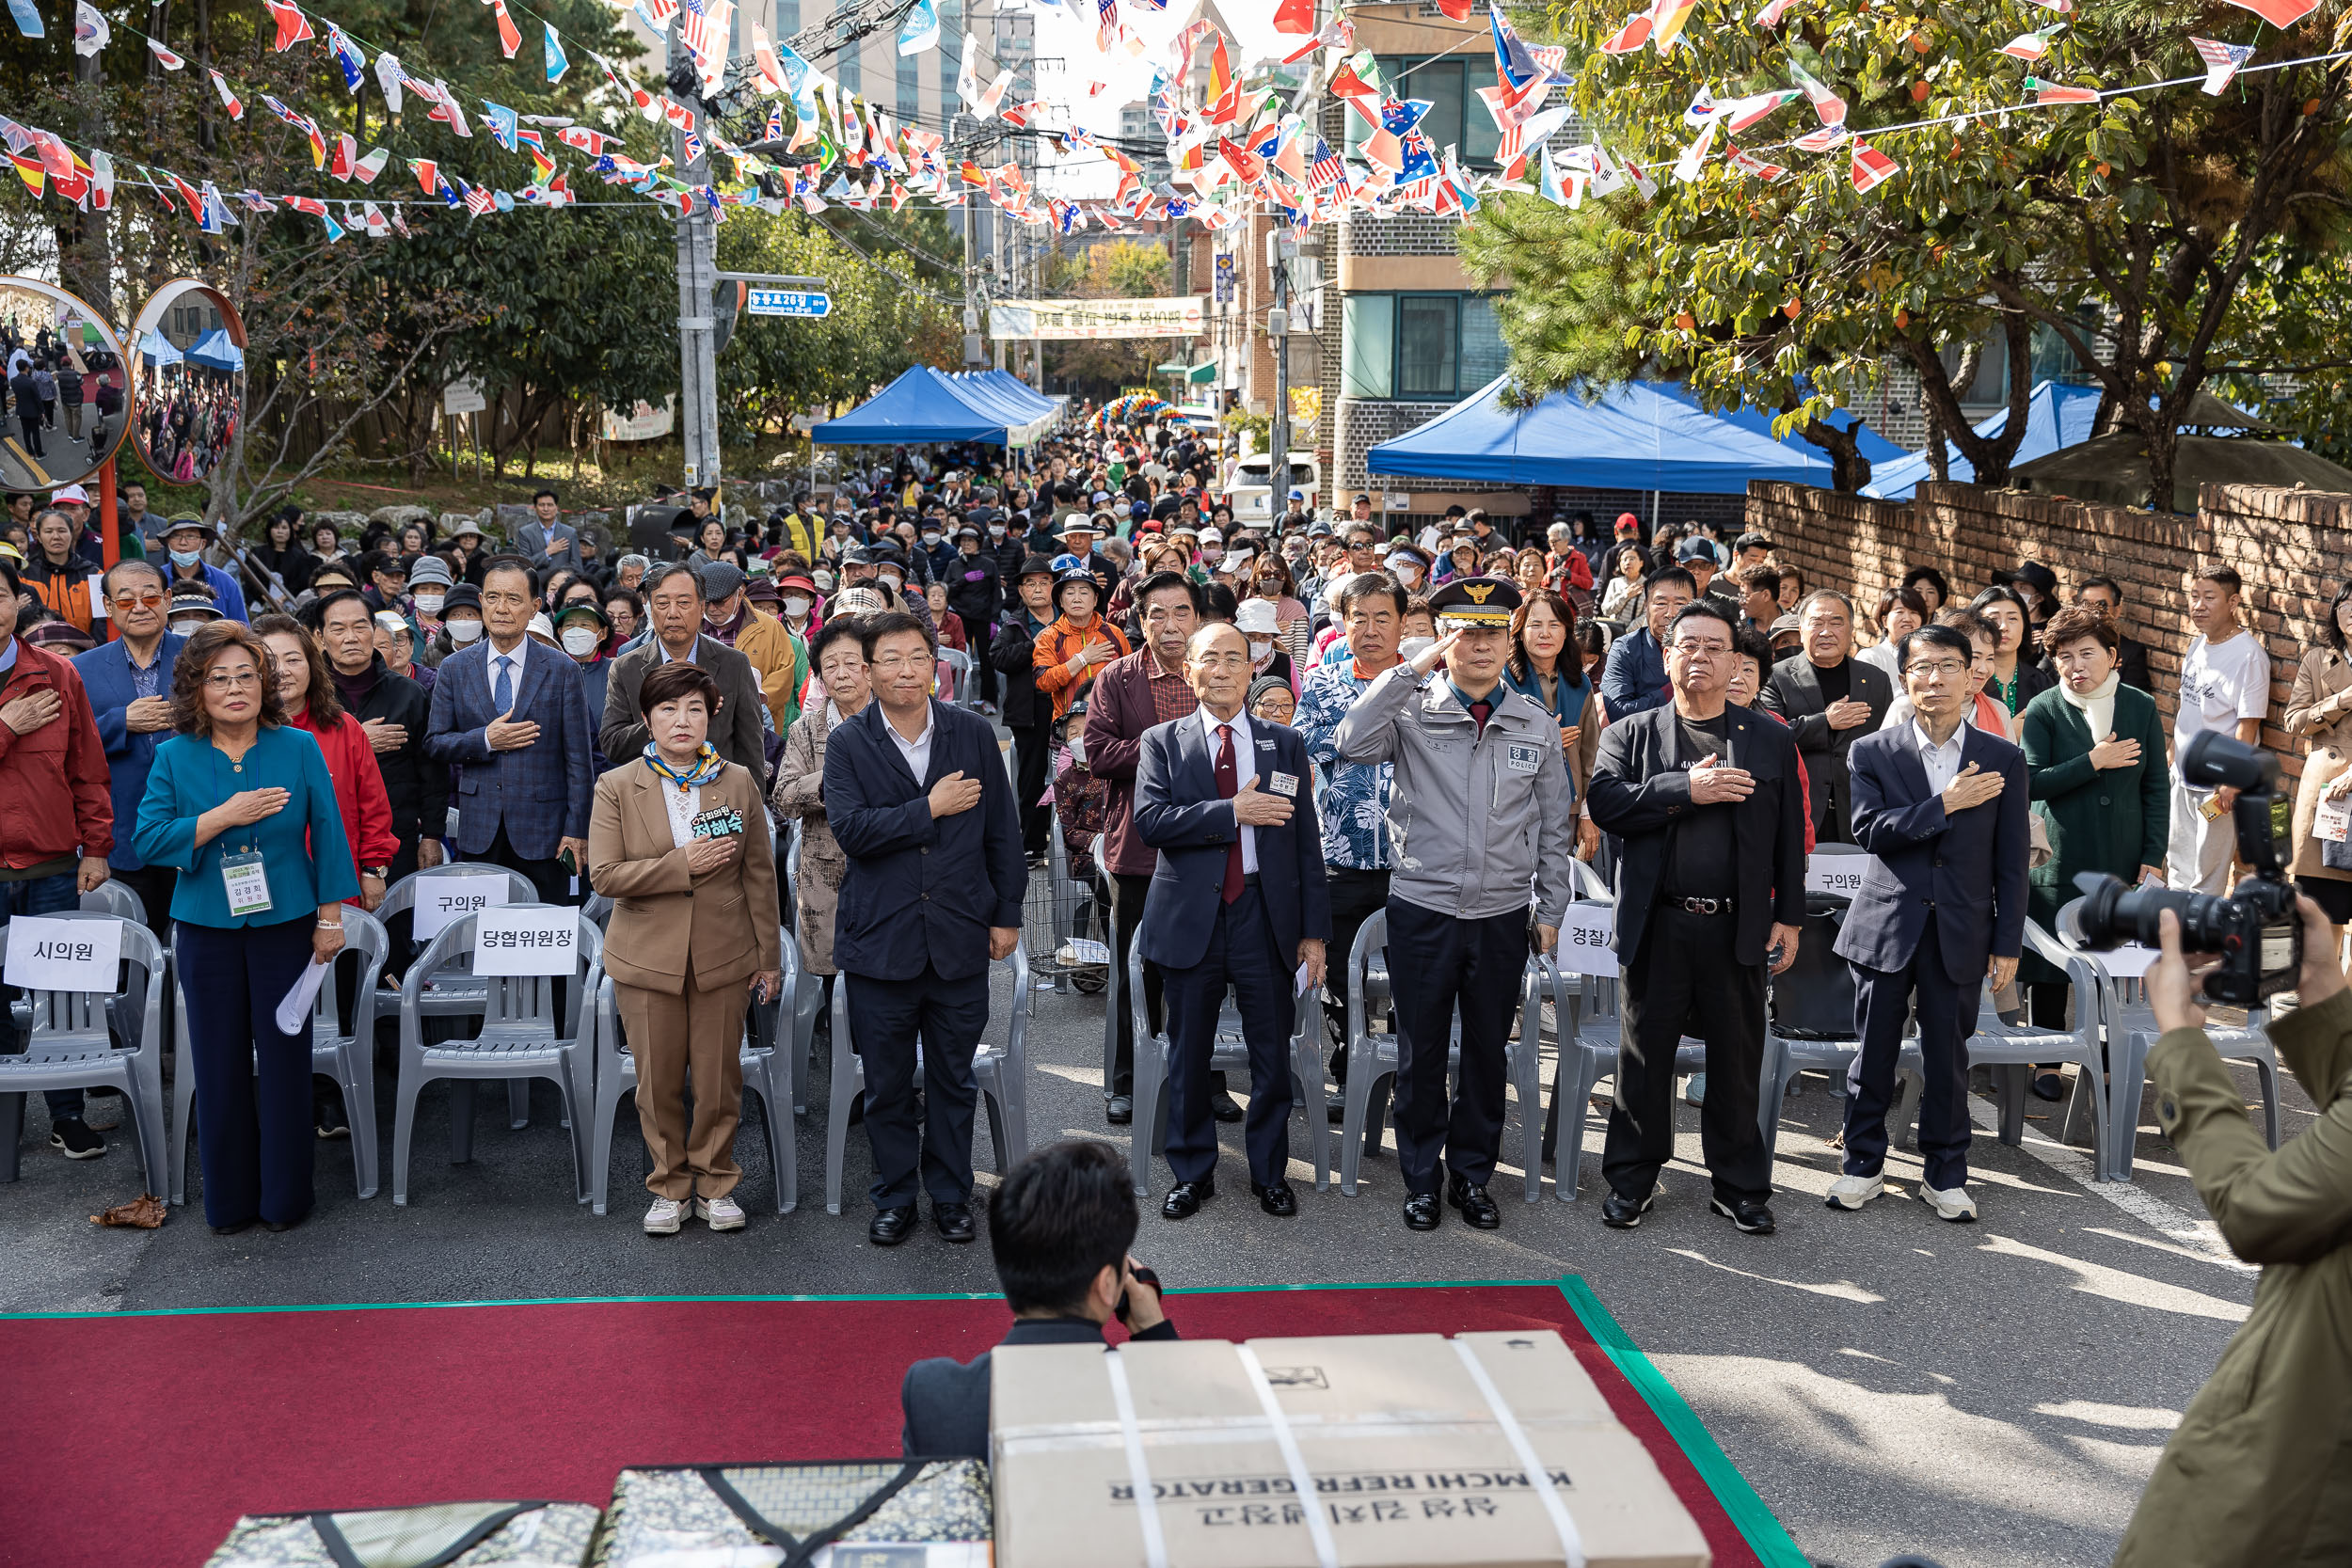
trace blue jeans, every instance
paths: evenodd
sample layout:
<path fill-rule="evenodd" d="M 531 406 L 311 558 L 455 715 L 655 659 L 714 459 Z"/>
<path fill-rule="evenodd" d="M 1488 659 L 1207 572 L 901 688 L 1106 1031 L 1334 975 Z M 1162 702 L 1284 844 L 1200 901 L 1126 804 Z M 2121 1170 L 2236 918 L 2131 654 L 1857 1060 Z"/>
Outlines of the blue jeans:
<path fill-rule="evenodd" d="M 0 882 L 0 916 L 42 915 L 77 910 L 79 903 L 75 873 L 70 871 L 44 878 Z M 53 1123 L 64 1119 L 80 1119 L 84 1114 L 84 1092 L 79 1088 L 46 1091 L 45 1096 Z M 0 986 L 0 995 L 12 1003 L 21 993 L 18 988 Z M 11 1049 L 19 1049 L 21 1042 L 11 1041 Z"/>

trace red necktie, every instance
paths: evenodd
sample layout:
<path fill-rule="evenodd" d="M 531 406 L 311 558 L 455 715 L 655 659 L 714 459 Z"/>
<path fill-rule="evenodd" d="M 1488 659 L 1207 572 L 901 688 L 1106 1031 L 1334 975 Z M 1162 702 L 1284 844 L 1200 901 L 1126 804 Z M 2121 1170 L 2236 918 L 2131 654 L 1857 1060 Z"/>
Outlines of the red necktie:
<path fill-rule="evenodd" d="M 1490 701 L 1481 700 L 1470 703 L 1469 709 L 1481 734 L 1491 714 L 1493 705 Z"/>
<path fill-rule="evenodd" d="M 1220 799 L 1231 800 L 1237 794 L 1238 784 L 1232 729 L 1229 724 L 1218 724 L 1219 748 L 1215 764 L 1215 774 Z M 1222 887 L 1222 901 L 1230 905 L 1238 899 L 1243 889 L 1244 861 L 1240 836 L 1241 827 L 1237 820 L 1235 839 L 1229 848 Z"/>

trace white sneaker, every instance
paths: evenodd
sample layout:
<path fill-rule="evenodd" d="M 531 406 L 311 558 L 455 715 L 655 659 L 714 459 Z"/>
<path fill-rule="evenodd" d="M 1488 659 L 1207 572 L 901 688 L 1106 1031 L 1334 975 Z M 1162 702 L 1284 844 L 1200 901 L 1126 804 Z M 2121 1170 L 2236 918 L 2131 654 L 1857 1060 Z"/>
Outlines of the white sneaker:
<path fill-rule="evenodd" d="M 1963 1186 L 1951 1189 L 1935 1189 L 1923 1182 L 1917 1190 L 1917 1196 L 1933 1209 L 1939 1218 L 1951 1223 L 1972 1223 L 1979 1218 L 1977 1207 Z"/>
<path fill-rule="evenodd" d="M 695 1199 L 695 1216 L 703 1220 L 714 1230 L 731 1230 L 742 1228 L 745 1224 L 744 1212 L 731 1196 L 724 1196 L 711 1199 Z"/>
<path fill-rule="evenodd" d="M 1883 1196 L 1885 1190 L 1883 1176 L 1843 1175 L 1834 1182 L 1827 1195 L 1827 1207 L 1849 1211 L 1859 1211 L 1867 1201 Z"/>
<path fill-rule="evenodd" d="M 687 1207 L 679 1201 L 659 1196 L 653 1202 L 646 1212 L 643 1224 L 644 1232 L 650 1235 L 673 1235 L 679 1232 Z"/>

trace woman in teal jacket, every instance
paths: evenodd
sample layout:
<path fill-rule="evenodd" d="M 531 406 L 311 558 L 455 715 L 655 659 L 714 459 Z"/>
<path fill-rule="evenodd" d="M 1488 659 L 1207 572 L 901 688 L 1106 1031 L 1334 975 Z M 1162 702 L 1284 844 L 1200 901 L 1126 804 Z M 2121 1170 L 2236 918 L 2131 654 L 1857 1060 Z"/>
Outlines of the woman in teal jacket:
<path fill-rule="evenodd" d="M 277 1027 L 276 1010 L 312 959 L 330 960 L 343 946 L 343 901 L 359 895 L 359 885 L 330 775 L 316 740 L 287 723 L 266 646 L 242 623 L 223 619 L 202 626 L 178 654 L 172 683 L 174 736 L 157 748 L 135 826 L 135 847 L 146 863 L 180 871 L 172 906 L 176 966 L 185 1005 L 195 1085 L 206 1218 L 218 1235 L 242 1233 L 258 1219 L 272 1232 L 297 1225 L 312 1207 L 311 1043 L 308 1009 L 294 1033 Z"/>
<path fill-rule="evenodd" d="M 2163 729 L 2153 697 L 2120 681 L 2117 671 L 2119 634 L 2103 610 L 2079 604 L 2053 617 L 2042 639 L 2058 669 L 2059 684 L 2033 698 L 2020 717 L 2030 794 L 2046 827 L 2054 854 L 2029 873 L 2028 916 L 2055 936 L 2058 908 L 2079 895 L 2074 878 L 2085 871 L 2110 874 L 2129 882 L 2162 879 L 2169 822 L 2169 779 Z M 2029 988 L 2034 1023 L 2064 1028 L 2067 990 L 2062 974 L 2028 951 L 2022 961 L 2019 980 Z M 2056 1098 L 2057 1073 L 2037 1071 L 2036 1092 Z"/>

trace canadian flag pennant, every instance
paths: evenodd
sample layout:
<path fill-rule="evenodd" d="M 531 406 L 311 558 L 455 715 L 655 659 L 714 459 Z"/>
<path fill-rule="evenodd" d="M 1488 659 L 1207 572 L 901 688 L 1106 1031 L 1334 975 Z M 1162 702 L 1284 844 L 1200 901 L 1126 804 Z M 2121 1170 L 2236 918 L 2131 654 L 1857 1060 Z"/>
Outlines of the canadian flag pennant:
<path fill-rule="evenodd" d="M 1847 103 L 1826 85 L 1814 77 L 1802 66 L 1792 62 L 1789 67 L 1791 79 L 1804 92 L 1824 126 L 1842 125 L 1847 116 Z"/>
<path fill-rule="evenodd" d="M 1850 165 L 1850 177 L 1856 192 L 1867 192 L 1900 172 L 1900 165 L 1884 153 L 1858 139 L 1852 143 Z"/>
<path fill-rule="evenodd" d="M 592 157 L 602 155 L 605 146 L 615 138 L 585 127 L 570 126 L 560 129 L 557 134 L 559 141 Z"/>
<path fill-rule="evenodd" d="M 2317 0 L 2230 0 L 2231 3 L 2260 16 L 2274 26 L 2283 29 L 2291 26 L 2316 8 Z"/>
<path fill-rule="evenodd" d="M 2001 47 L 2000 53 L 2026 61 L 2038 61 L 2046 55 L 2055 37 L 2066 25 L 2061 23 L 2043 29 L 2022 34 Z"/>
<path fill-rule="evenodd" d="M 363 183 L 372 183 L 388 165 L 390 155 L 388 150 L 379 147 L 373 150 L 354 165 L 353 175 Z"/>
<path fill-rule="evenodd" d="M 222 103 L 232 121 L 242 119 L 244 113 L 243 105 L 231 88 L 227 79 L 218 71 L 208 69 L 208 73 Z"/>
<path fill-rule="evenodd" d="M 1611 55 L 1626 55 L 1637 52 L 1650 39 L 1655 24 L 1649 12 L 1645 11 L 1629 18 L 1622 28 L 1600 45 L 1602 52 Z"/>
<path fill-rule="evenodd" d="M 314 40 L 315 36 L 308 19 L 297 7 L 284 0 L 264 0 L 265 7 L 276 22 L 277 31 L 273 47 L 275 52 L 285 52 L 297 42 Z"/>
<path fill-rule="evenodd" d="M 421 190 L 427 197 L 435 194 L 438 176 L 437 163 L 432 159 L 413 159 L 409 161 L 412 171 L 419 182 Z"/>
<path fill-rule="evenodd" d="M 1776 182 L 1787 176 L 1788 170 L 1782 166 L 1762 161 L 1733 147 L 1726 152 L 1727 160 L 1733 167 L 1770 183 Z"/>
<path fill-rule="evenodd" d="M 2192 35 L 2190 41 L 2207 67 L 2207 74 L 2201 90 L 2208 95 L 2219 96 L 2240 69 L 2254 54 L 2256 46 L 2226 43 Z"/>
<path fill-rule="evenodd" d="M 186 63 L 184 59 L 157 40 L 149 38 L 146 42 L 150 51 L 167 71 L 181 71 Z"/>
<path fill-rule="evenodd" d="M 1795 139 L 1792 145 L 1801 150 L 1811 152 L 1825 151 L 1846 139 L 1849 134 L 1841 123 L 1823 127 Z"/>
<path fill-rule="evenodd" d="M 2026 87 L 2036 94 L 2036 103 L 2041 106 L 2057 106 L 2096 103 L 2101 94 L 2094 88 L 2073 87 L 2041 81 L 2030 76 L 2026 79 Z"/>
<path fill-rule="evenodd" d="M 1759 10 L 1753 20 L 1756 25 L 1768 30 L 1776 29 L 1793 0 L 1769 0 L 1768 4 Z"/>

